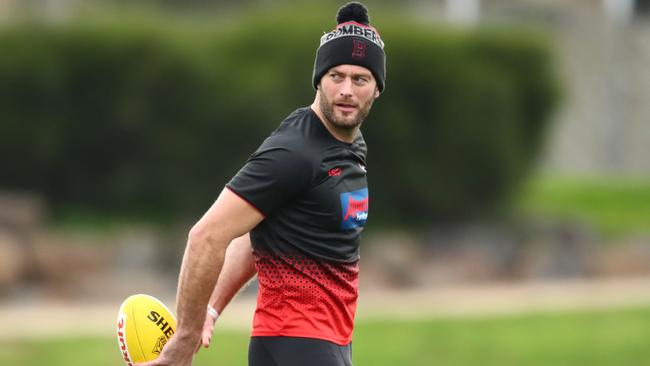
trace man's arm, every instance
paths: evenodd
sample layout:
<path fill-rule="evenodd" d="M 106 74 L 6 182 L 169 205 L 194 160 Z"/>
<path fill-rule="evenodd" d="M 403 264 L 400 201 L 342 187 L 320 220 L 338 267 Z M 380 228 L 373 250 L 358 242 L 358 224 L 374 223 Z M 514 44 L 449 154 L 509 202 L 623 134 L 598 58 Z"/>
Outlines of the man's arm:
<path fill-rule="evenodd" d="M 253 278 L 256 272 L 249 234 L 245 234 L 231 242 L 226 251 L 225 260 L 215 288 L 210 299 L 209 303 L 220 314 L 240 290 L 249 281 Z M 206 315 L 201 338 L 201 344 L 207 348 L 210 343 L 215 321 L 210 315 Z"/>
<path fill-rule="evenodd" d="M 221 314 L 225 308 L 244 285 L 254 277 L 256 271 L 249 234 L 245 234 L 235 240 L 228 246 L 223 267 L 211 297 L 209 304 L 212 306 Z"/>
<path fill-rule="evenodd" d="M 177 328 L 175 333 L 163 350 L 159 358 L 153 361 L 141 364 L 143 366 L 160 366 L 167 365 L 182 366 L 191 365 L 193 354 L 200 340 L 201 332 L 205 317 L 207 305 L 223 266 L 226 250 L 230 242 L 250 231 L 264 219 L 263 215 L 248 203 L 228 189 L 224 189 L 216 201 L 190 231 L 180 271 L 177 295 Z"/>

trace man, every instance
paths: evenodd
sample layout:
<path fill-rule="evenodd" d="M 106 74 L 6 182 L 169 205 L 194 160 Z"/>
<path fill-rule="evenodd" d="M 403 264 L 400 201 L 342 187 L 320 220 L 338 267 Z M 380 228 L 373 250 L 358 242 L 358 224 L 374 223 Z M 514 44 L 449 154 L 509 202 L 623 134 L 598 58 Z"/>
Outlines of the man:
<path fill-rule="evenodd" d="M 191 229 L 180 273 L 177 300 L 178 323 L 175 334 L 157 360 L 142 364 L 148 366 L 173 365 L 191 365 L 194 352 L 202 344 L 205 348 L 209 345 L 215 320 L 238 291 L 257 273 L 259 288 L 249 352 L 249 366 L 351 366 L 351 341 L 358 291 L 359 236 L 368 216 L 368 193 L 366 177 L 366 146 L 359 129 L 375 99 L 384 88 L 385 58 L 382 41 L 377 31 L 369 25 L 367 10 L 361 3 L 350 3 L 339 9 L 337 29 L 322 36 L 316 57 L 313 78 L 316 95 L 312 106 L 296 110 L 268 137 L 221 193 L 215 203 Z"/>

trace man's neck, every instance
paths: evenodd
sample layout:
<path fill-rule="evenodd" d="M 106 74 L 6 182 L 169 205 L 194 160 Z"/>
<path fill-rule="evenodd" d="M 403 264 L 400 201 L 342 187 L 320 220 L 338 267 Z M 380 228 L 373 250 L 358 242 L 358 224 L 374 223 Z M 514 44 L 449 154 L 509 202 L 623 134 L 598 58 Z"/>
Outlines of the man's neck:
<path fill-rule="evenodd" d="M 342 129 L 338 128 L 330 122 L 322 112 L 319 104 L 316 100 L 310 107 L 316 114 L 319 118 L 321 122 L 332 136 L 338 140 L 347 143 L 353 143 L 358 133 L 359 128 L 357 127 L 350 129 Z"/>

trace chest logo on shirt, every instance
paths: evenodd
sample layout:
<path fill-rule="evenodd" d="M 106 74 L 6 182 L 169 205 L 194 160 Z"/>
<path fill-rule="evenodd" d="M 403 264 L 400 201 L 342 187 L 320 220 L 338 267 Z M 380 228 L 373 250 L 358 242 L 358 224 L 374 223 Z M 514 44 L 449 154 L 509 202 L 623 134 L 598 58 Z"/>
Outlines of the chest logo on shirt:
<path fill-rule="evenodd" d="M 369 199 L 368 194 L 368 189 L 366 188 L 360 190 L 349 192 L 345 192 L 340 194 L 342 213 L 342 224 L 341 226 L 343 230 L 351 230 L 363 226 L 367 220 L 368 214 L 368 203 Z"/>
<path fill-rule="evenodd" d="M 328 171 L 328 176 L 332 177 L 335 176 L 340 176 L 342 172 L 342 168 L 341 167 L 337 167 Z"/>

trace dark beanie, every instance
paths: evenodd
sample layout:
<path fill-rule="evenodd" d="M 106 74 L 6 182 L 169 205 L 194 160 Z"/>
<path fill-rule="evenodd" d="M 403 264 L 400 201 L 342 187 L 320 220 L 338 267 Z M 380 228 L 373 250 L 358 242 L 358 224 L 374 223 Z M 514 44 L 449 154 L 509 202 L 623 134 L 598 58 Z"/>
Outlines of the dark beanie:
<path fill-rule="evenodd" d="M 320 41 L 320 45 L 317 51 L 313 75 L 313 85 L 315 89 L 324 74 L 332 67 L 343 64 L 350 64 L 364 67 L 371 71 L 376 80 L 379 91 L 383 91 L 385 83 L 385 61 L 384 44 L 380 37 L 379 33 L 374 27 L 370 26 L 367 8 L 363 4 L 356 2 L 351 2 L 340 8 L 337 17 L 337 27 L 332 31 L 323 35 Z"/>

